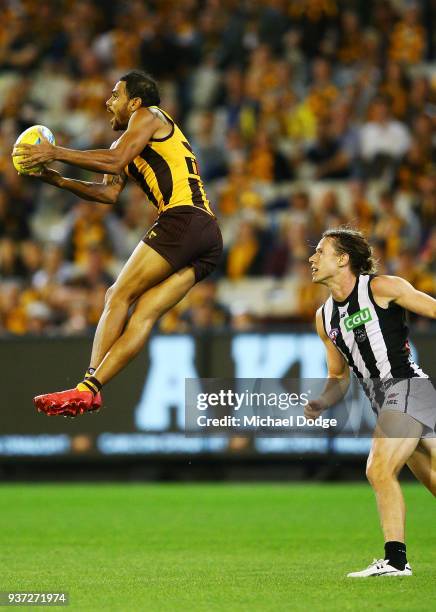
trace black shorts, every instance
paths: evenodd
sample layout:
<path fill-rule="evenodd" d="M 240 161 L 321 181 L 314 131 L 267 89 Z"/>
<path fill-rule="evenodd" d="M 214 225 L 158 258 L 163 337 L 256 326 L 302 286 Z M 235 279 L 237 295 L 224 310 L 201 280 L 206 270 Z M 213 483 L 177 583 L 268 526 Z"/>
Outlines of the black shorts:
<path fill-rule="evenodd" d="M 195 274 L 195 281 L 199 282 L 213 272 L 221 258 L 223 249 L 222 235 L 219 226 L 215 217 L 192 206 L 185 205 L 172 208 L 162 213 L 143 238 L 143 242 L 152 248 L 168 261 L 175 271 L 187 266 L 193 266 Z"/>

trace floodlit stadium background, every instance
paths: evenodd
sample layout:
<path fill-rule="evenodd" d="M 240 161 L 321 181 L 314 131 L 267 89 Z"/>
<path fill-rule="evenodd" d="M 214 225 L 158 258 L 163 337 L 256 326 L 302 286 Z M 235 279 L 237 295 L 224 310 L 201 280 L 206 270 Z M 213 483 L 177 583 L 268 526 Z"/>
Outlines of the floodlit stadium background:
<path fill-rule="evenodd" d="M 195 454 L 223 469 L 227 461 L 256 461 L 257 468 L 296 458 L 302 476 L 306 465 L 332 449 L 274 441 L 259 443 L 232 438 L 196 441 L 186 439 L 180 429 L 184 376 L 310 376 L 311 366 L 319 368 L 311 376 L 322 376 L 322 347 L 313 334 L 314 311 L 326 296 L 321 288 L 312 284 L 307 260 L 324 229 L 348 222 L 365 231 L 372 241 L 382 272 L 400 275 L 428 294 L 436 295 L 436 120 L 435 9 L 433 1 L 310 0 L 249 2 L 234 1 L 96 2 L 5 2 L 0 25 L 0 357 L 2 380 L 0 459 L 9 475 L 25 460 L 57 458 L 61 462 L 141 461 L 155 468 L 140 475 L 177 477 Z M 149 70 L 161 82 L 162 106 L 176 119 L 192 143 L 213 206 L 223 229 L 226 255 L 216 276 L 195 287 L 186 300 L 162 319 L 150 344 L 131 366 L 106 388 L 106 407 L 100 415 L 74 421 L 46 419 L 33 413 L 31 398 L 35 394 L 73 386 L 83 374 L 106 291 L 155 215 L 138 188 L 130 184 L 115 207 L 89 204 L 52 187 L 16 175 L 9 156 L 17 134 L 36 122 L 50 127 L 61 145 L 82 149 L 107 148 L 113 140 L 104 104 L 117 77 L 135 66 Z M 412 337 L 417 358 L 432 376 L 436 376 L 432 355 L 436 334 L 435 322 L 411 317 Z M 337 464 L 366 454 L 368 442 L 354 441 L 335 459 Z M 93 181 L 91 174 L 63 166 L 65 175 Z M 274 350 L 286 337 L 291 348 L 286 356 Z M 147 434 L 150 421 L 161 426 Z"/>

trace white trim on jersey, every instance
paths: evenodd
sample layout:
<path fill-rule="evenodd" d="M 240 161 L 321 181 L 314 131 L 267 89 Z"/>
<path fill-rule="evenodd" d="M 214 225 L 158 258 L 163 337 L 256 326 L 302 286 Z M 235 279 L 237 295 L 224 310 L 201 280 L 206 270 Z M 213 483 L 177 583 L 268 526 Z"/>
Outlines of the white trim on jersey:
<path fill-rule="evenodd" d="M 324 305 L 324 313 L 323 320 L 325 328 L 327 334 L 328 336 L 331 330 L 331 320 L 333 309 L 333 299 L 331 295 L 326 301 Z"/>
<path fill-rule="evenodd" d="M 410 359 L 409 363 L 412 368 L 417 375 L 418 377 L 425 378 L 429 378 L 429 376 L 422 370 L 418 364 L 411 359 Z"/>
<path fill-rule="evenodd" d="M 326 301 L 324 305 L 323 323 L 325 332 L 332 342 L 332 338 L 330 338 L 330 333 L 332 330 L 331 322 L 333 310 L 334 305 L 332 295 Z M 340 347 L 334 343 L 336 348 L 344 358 L 351 370 L 351 366 L 349 365 L 347 355 L 343 353 Z"/>
<path fill-rule="evenodd" d="M 369 284 L 371 279 L 369 275 L 361 275 L 359 278 L 358 293 L 359 309 L 369 308 L 371 316 L 373 328 L 376 332 L 376 340 L 369 338 L 371 347 L 379 370 L 381 379 L 389 378 L 392 376 L 391 365 L 389 360 L 387 347 L 383 335 L 376 310 L 372 301 L 369 295 L 370 288 Z M 365 330 L 368 331 L 368 324 L 365 324 Z M 373 330 L 371 336 L 375 335 Z"/>

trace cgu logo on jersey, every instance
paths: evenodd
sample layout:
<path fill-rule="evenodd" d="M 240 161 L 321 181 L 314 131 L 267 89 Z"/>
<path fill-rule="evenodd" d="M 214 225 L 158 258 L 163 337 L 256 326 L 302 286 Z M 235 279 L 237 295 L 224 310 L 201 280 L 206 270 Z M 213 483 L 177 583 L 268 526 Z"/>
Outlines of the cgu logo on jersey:
<path fill-rule="evenodd" d="M 370 311 L 368 307 L 364 308 L 344 319 L 344 324 L 347 331 L 350 331 L 368 322 L 372 319 Z"/>

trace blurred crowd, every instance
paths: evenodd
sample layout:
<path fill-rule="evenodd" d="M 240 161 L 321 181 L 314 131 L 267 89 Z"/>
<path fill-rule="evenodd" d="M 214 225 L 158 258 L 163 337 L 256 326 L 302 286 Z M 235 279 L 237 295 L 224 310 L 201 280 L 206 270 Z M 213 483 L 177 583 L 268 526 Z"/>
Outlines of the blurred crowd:
<path fill-rule="evenodd" d="M 106 293 L 129 255 L 156 215 L 137 187 L 129 184 L 116 207 L 83 202 L 34 178 L 19 177 L 11 164 L 10 153 L 17 134 L 36 122 L 52 129 L 59 144 L 80 149 L 107 148 L 113 139 L 104 105 L 117 78 L 135 66 L 150 71 L 160 82 L 163 107 L 177 120 L 193 145 L 208 194 L 223 229 L 226 253 L 215 277 L 199 284 L 183 302 L 163 318 L 159 326 L 164 333 L 214 329 L 255 329 L 264 324 L 312 323 L 316 308 L 326 298 L 322 288 L 312 284 L 307 260 L 325 228 L 346 224 L 362 229 L 372 241 L 381 272 L 400 275 L 430 294 L 436 294 L 436 3 L 432 0 L 123 0 L 0 0 L 0 334 L 82 334 L 95 329 Z M 64 175 L 99 181 L 101 176 L 58 165 Z M 417 319 L 414 324 L 424 327 L 431 323 Z"/>

